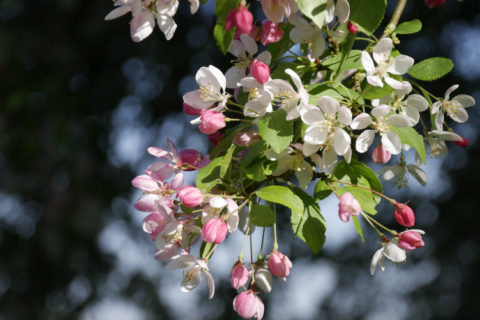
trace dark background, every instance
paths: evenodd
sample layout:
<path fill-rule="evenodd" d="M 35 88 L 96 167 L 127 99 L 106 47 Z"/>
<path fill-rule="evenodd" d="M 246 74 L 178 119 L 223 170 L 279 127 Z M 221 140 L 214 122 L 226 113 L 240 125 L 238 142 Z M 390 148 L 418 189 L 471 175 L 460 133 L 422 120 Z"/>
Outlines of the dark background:
<path fill-rule="evenodd" d="M 215 47 L 212 37 L 213 3 L 193 16 L 188 13 L 188 1 L 183 1 L 175 18 L 179 26 L 172 41 L 167 42 L 157 27 L 150 37 L 137 45 L 129 39 L 129 16 L 107 22 L 102 19 L 112 8 L 112 1 L 1 0 L 0 8 L 0 319 L 168 319 L 185 318 L 232 319 L 231 301 L 235 294 L 224 277 L 218 280 L 215 301 L 207 301 L 203 290 L 199 301 L 188 300 L 178 287 L 165 293 L 166 280 L 158 276 L 166 270 L 153 260 L 154 246 L 141 231 L 142 213 L 132 214 L 133 189 L 129 181 L 152 160 L 144 154 L 148 145 L 165 145 L 166 135 L 174 136 L 179 146 L 197 146 L 205 152 L 208 144 L 181 114 L 182 94 L 194 87 L 193 77 L 198 67 L 213 64 L 225 71 L 229 61 Z M 428 192 L 418 192 L 416 187 L 400 192 L 400 200 L 410 200 L 417 213 L 419 227 L 427 230 L 426 247 L 410 255 L 407 264 L 394 268 L 389 264 L 385 273 L 378 272 L 373 281 L 368 272 L 370 258 L 377 246 L 375 236 L 370 232 L 363 247 L 356 237 L 314 257 L 299 241 L 293 241 L 287 227 L 280 231 L 291 258 L 302 258 L 303 263 L 325 263 L 336 273 L 335 281 L 320 302 L 312 298 L 315 315 L 298 313 L 295 318 L 354 319 L 438 319 L 478 319 L 479 258 L 480 192 L 479 106 L 469 109 L 470 123 L 453 128 L 473 142 L 466 150 L 449 143 L 450 153 L 445 161 L 433 161 Z M 401 38 L 400 50 L 418 61 L 431 56 L 446 56 L 453 59 L 456 66 L 450 75 L 426 87 L 439 97 L 454 82 L 461 85 L 456 93 L 470 94 L 480 101 L 480 2 L 475 0 L 449 1 L 441 8 L 430 10 L 419 0 L 410 0 L 402 21 L 420 17 L 425 26 L 420 34 Z M 283 299 L 296 299 L 294 290 L 280 283 L 275 290 L 285 290 L 269 303 L 265 294 L 267 317 L 283 318 L 273 311 Z M 136 243 L 151 261 L 131 267 L 136 251 L 123 243 Z M 194 308 L 190 317 L 177 312 L 184 300 L 184 308 Z M 390 14 L 396 1 L 389 1 Z M 393 225 L 386 215 L 381 220 Z"/>

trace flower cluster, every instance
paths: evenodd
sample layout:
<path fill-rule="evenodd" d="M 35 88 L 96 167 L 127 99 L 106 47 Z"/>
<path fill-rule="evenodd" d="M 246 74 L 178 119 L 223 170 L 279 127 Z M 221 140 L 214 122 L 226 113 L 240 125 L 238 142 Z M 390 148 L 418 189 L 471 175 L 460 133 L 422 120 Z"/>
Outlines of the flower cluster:
<path fill-rule="evenodd" d="M 339 200 L 339 219 L 348 224 L 352 218 L 363 238 L 361 220 L 378 234 L 382 246 L 373 255 L 370 271 L 373 276 L 377 266 L 384 271 L 386 258 L 394 263 L 405 262 L 408 252 L 424 246 L 424 230 L 408 228 L 415 227 L 415 214 L 411 207 L 385 195 L 379 176 L 402 187 L 408 184 L 407 173 L 424 186 L 429 179 L 422 168 L 429 153 L 435 157 L 446 154 L 450 142 L 465 148 L 469 140 L 455 133 L 447 122 L 463 123 L 469 119 L 467 109 L 476 103 L 471 96 L 463 94 L 450 97 L 458 85 L 451 86 L 442 97 L 436 97 L 415 81 L 441 77 L 451 70 L 442 69 L 445 63 L 437 63 L 439 58 L 428 59 L 416 64 L 413 58 L 399 52 L 396 46 L 402 33 L 393 20 L 378 40 L 373 34 L 373 30 L 349 16 L 359 17 L 347 0 L 327 0 L 323 10 L 312 10 L 305 1 L 283 0 L 262 0 L 261 4 L 267 20 L 258 25 L 246 1 L 232 1 L 235 5 L 227 8 L 217 26 L 230 30 L 230 38 L 216 39 L 230 44 L 225 53 L 233 60 L 225 73 L 213 65 L 201 67 L 194 76 L 199 88 L 183 94 L 184 111 L 215 146 L 208 156 L 190 148 L 179 152 L 169 139 L 167 150 L 151 146 L 147 151 L 158 159 L 131 183 L 144 192 L 134 207 L 148 213 L 143 228 L 156 243 L 156 258 L 167 263 L 167 269 L 185 269 L 181 286 L 183 291 L 190 291 L 199 285 L 203 273 L 212 298 L 216 287 L 208 266 L 216 249 L 232 232 L 241 231 L 246 238 L 231 271 L 230 284 L 238 293 L 233 302 L 233 308 L 243 318 L 263 318 L 264 308 L 260 295 L 272 291 L 274 276 L 285 281 L 293 267 L 290 259 L 280 251 L 276 231 L 276 210 L 283 206 L 292 210 L 292 231 L 316 253 L 322 248 L 326 226 L 318 202 L 333 193 Z M 131 31 L 133 41 L 141 41 L 151 33 L 156 20 L 168 40 L 176 28 L 173 18 L 178 6 L 178 0 L 117 0 L 107 19 L 113 19 L 128 12 L 132 12 Z M 255 227 L 272 228 L 274 239 L 273 247 L 264 254 L 263 241 L 258 254 L 245 261 L 243 256 L 246 239 L 253 241 L 252 232 Z M 385 226 L 374 217 L 376 207 L 382 200 L 392 204 L 391 215 L 404 230 L 398 232 Z M 198 170 L 195 185 L 183 185 L 183 171 Z M 377 174 L 368 166 L 367 151 L 374 162 L 383 166 Z M 407 152 L 415 153 L 415 163 L 407 163 Z M 316 183 L 314 195 L 306 193 L 312 182 Z M 425 1 L 429 6 L 440 6 L 442 1 Z M 198 1 L 191 1 L 192 14 L 198 9 Z M 353 43 L 363 43 L 363 50 L 354 49 Z M 296 44 L 300 44 L 300 51 L 293 51 Z M 357 39 L 359 32 L 366 37 Z"/>

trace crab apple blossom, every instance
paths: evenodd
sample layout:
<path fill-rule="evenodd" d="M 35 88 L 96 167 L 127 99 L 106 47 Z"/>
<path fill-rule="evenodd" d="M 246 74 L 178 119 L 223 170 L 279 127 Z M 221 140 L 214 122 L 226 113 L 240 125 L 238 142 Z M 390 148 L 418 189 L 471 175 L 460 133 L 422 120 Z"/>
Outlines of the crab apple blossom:
<path fill-rule="evenodd" d="M 382 248 L 376 251 L 372 258 L 370 268 L 370 272 L 373 277 L 374 274 L 378 265 L 382 272 L 385 270 L 385 257 L 395 263 L 399 263 L 406 260 L 406 253 L 404 249 L 400 248 L 398 244 L 397 239 L 393 239 L 387 243 L 383 243 Z"/>
<path fill-rule="evenodd" d="M 187 207 L 195 207 L 199 205 L 203 202 L 203 197 L 204 197 L 201 191 L 195 187 L 189 185 L 182 187 L 178 190 L 177 195 L 180 199 L 181 202 Z"/>
<path fill-rule="evenodd" d="M 202 229 L 202 237 L 205 242 L 219 244 L 225 240 L 228 231 L 228 227 L 226 221 L 221 218 L 215 218 L 208 220 L 205 224 Z"/>
<path fill-rule="evenodd" d="M 415 223 L 415 216 L 413 211 L 407 204 L 401 203 L 397 203 L 396 201 L 395 205 L 396 211 L 395 209 L 394 215 L 395 219 L 399 224 L 403 226 L 410 227 L 414 225 Z"/>
<path fill-rule="evenodd" d="M 230 277 L 230 281 L 231 285 L 234 289 L 238 289 L 246 285 L 248 281 L 249 275 L 248 269 L 245 267 L 241 261 L 237 261 L 234 265 L 231 271 Z"/>
<path fill-rule="evenodd" d="M 254 317 L 258 320 L 260 320 L 263 318 L 264 310 L 264 306 L 262 301 L 258 297 L 252 290 L 248 290 L 240 293 L 234 298 L 233 303 L 233 307 L 236 312 L 243 318 L 248 319 Z"/>
<path fill-rule="evenodd" d="M 340 219 L 344 222 L 348 222 L 350 218 L 350 216 L 358 216 L 362 211 L 361 205 L 360 204 L 350 192 L 346 192 L 339 197 L 339 215 Z"/>
<path fill-rule="evenodd" d="M 433 8 L 441 6 L 445 3 L 446 0 L 424 0 L 426 6 L 430 8 Z"/>
<path fill-rule="evenodd" d="M 283 21 L 284 17 L 289 17 L 298 11 L 298 6 L 294 0 L 262 0 L 261 2 L 263 10 L 268 19 L 275 23 L 279 23 Z"/>
<path fill-rule="evenodd" d="M 290 273 L 290 269 L 292 268 L 292 263 L 288 257 L 281 253 L 277 251 L 274 251 L 274 252 L 270 254 L 268 261 L 268 268 L 270 271 L 272 275 L 277 276 L 283 278 L 287 277 Z"/>
<path fill-rule="evenodd" d="M 215 286 L 213 278 L 209 271 L 208 265 L 205 261 L 201 259 L 197 259 L 193 256 L 188 254 L 183 254 L 173 257 L 172 260 L 167 264 L 166 268 L 170 270 L 182 268 L 187 270 L 183 275 L 181 286 L 182 291 L 187 292 L 191 291 L 199 285 L 201 281 L 201 274 L 203 271 L 209 290 L 209 299 L 213 298 L 215 291 Z"/>
<path fill-rule="evenodd" d="M 412 229 L 403 232 L 399 234 L 398 239 L 398 246 L 403 249 L 408 250 L 413 250 L 424 246 L 424 242 L 421 236 L 425 234 L 425 232 L 424 231 L 416 229 Z"/>
<path fill-rule="evenodd" d="M 253 27 L 253 16 L 251 12 L 242 5 L 237 8 L 233 9 L 228 13 L 225 23 L 225 27 L 227 31 L 235 27 L 237 32 L 241 34 L 246 34 L 250 33 Z"/>
<path fill-rule="evenodd" d="M 226 126 L 225 117 L 222 113 L 215 111 L 211 110 L 209 110 L 202 114 L 200 118 L 201 124 L 199 125 L 199 129 L 202 133 L 207 134 L 213 134 Z"/>
<path fill-rule="evenodd" d="M 182 164 L 186 164 L 195 167 L 197 167 L 199 162 L 202 160 L 202 156 L 198 150 L 192 149 L 184 149 L 179 153 L 182 163 Z M 194 170 L 196 169 L 190 167 L 189 169 L 188 167 L 183 169 L 183 170 L 188 171 Z"/>
<path fill-rule="evenodd" d="M 293 24 L 294 28 L 290 31 L 289 35 L 291 40 L 295 43 L 302 44 L 310 44 L 311 51 L 310 55 L 312 58 L 316 58 L 320 56 L 326 49 L 326 45 L 322 30 L 318 26 L 314 24 L 309 22 L 303 18 L 297 15 L 293 15 L 289 18 L 289 22 Z"/>
<path fill-rule="evenodd" d="M 251 74 L 259 83 L 264 84 L 269 80 L 270 76 L 270 69 L 268 65 L 256 59 L 255 59 L 251 62 L 250 67 L 250 72 Z"/>
<path fill-rule="evenodd" d="M 184 103 L 185 103 L 195 108 L 202 109 L 206 109 L 218 103 L 217 109 L 222 109 L 225 105 L 230 95 L 225 92 L 226 86 L 226 79 L 223 73 L 219 69 L 211 65 L 207 67 L 201 67 L 196 74 L 196 81 L 199 85 L 199 89 L 188 92 L 183 96 Z"/>
<path fill-rule="evenodd" d="M 337 0 L 335 5 L 334 0 L 327 0 L 326 10 L 325 23 L 327 24 L 333 21 L 336 15 L 340 24 L 344 24 L 348 19 L 350 15 L 350 6 L 348 1 L 346 0 Z"/>
<path fill-rule="evenodd" d="M 281 40 L 284 34 L 283 30 L 279 28 L 279 25 L 269 20 L 268 20 L 263 23 L 262 28 L 261 38 L 261 42 L 264 46 L 268 44 L 269 43 L 275 43 Z"/>
<path fill-rule="evenodd" d="M 209 204 L 204 207 L 202 213 L 202 223 L 205 224 L 211 219 L 218 218 L 222 216 L 222 212 L 226 211 L 226 217 L 229 232 L 233 232 L 237 229 L 239 221 L 238 206 L 233 200 L 229 198 L 225 199 L 221 197 L 211 197 L 209 200 Z"/>
<path fill-rule="evenodd" d="M 461 140 L 457 141 L 459 140 L 454 141 L 455 144 L 461 147 L 467 147 L 470 143 L 470 142 L 467 138 L 463 137 L 461 137 Z"/>
<path fill-rule="evenodd" d="M 154 212 L 144 218 L 143 223 L 143 230 L 150 236 L 152 240 L 156 240 L 158 236 L 164 229 L 167 224 L 167 221 L 163 215 L 157 212 Z"/>
<path fill-rule="evenodd" d="M 372 154 L 372 158 L 375 163 L 379 164 L 383 164 L 387 163 L 390 159 L 391 157 L 391 153 L 383 147 L 384 146 L 380 143 L 374 150 Z"/>
<path fill-rule="evenodd" d="M 437 130 L 443 130 L 444 114 L 445 113 L 453 120 L 459 123 L 465 123 L 468 119 L 468 112 L 464 109 L 471 107 L 475 105 L 475 100 L 473 97 L 464 94 L 458 95 L 450 99 L 450 94 L 460 86 L 458 85 L 454 85 L 449 88 L 446 91 L 443 99 L 434 103 L 430 112 L 435 115 L 435 124 Z"/>

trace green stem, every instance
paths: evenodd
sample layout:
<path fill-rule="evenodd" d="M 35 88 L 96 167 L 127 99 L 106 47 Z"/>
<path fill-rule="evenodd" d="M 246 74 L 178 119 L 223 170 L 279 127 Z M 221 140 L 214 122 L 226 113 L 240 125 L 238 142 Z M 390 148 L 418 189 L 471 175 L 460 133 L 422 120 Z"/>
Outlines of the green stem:
<path fill-rule="evenodd" d="M 246 240 L 250 231 L 250 224 L 247 228 L 247 230 L 244 236 L 244 238 L 241 251 L 240 255 L 238 257 L 239 261 L 242 261 L 243 259 L 243 254 L 246 242 Z"/>
<path fill-rule="evenodd" d="M 407 0 L 398 0 L 398 2 L 393 14 L 380 39 L 380 40 L 384 38 L 393 32 L 398 24 L 400 18 L 407 2 Z"/>
<path fill-rule="evenodd" d="M 260 249 L 259 253 L 257 257 L 257 261 L 262 260 L 263 258 L 263 254 L 262 256 L 264 241 L 265 231 L 265 227 L 264 227 L 262 232 L 262 236 Z"/>
<path fill-rule="evenodd" d="M 383 238 L 384 237 L 383 232 L 382 234 L 375 225 L 368 219 L 368 215 L 367 215 L 362 211 L 361 213 L 362 215 L 365 219 L 375 231 L 376 231 L 380 238 Z"/>
<path fill-rule="evenodd" d="M 381 228 L 395 236 L 398 234 L 397 232 L 388 228 L 387 228 L 371 217 L 366 214 L 362 213 L 362 217 L 363 216 L 368 220 L 374 223 Z"/>
<path fill-rule="evenodd" d="M 277 236 L 276 223 L 276 207 L 274 203 L 273 205 L 273 209 L 274 217 L 275 221 L 273 225 L 274 236 L 273 251 L 276 251 L 278 248 Z"/>

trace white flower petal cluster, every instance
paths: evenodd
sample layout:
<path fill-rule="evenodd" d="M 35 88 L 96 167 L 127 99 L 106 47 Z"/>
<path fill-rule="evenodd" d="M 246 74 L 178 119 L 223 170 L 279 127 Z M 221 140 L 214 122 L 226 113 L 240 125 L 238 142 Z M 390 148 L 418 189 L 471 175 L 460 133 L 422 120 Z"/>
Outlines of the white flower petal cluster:
<path fill-rule="evenodd" d="M 460 123 L 465 123 L 468 119 L 468 114 L 465 108 L 471 107 L 475 105 L 475 99 L 468 95 L 463 94 L 455 96 L 454 98 L 450 99 L 450 94 L 460 86 L 458 85 L 453 85 L 445 92 L 444 99 L 440 101 L 435 102 L 432 107 L 432 112 L 435 116 L 435 124 L 437 130 L 443 130 L 444 112 L 453 120 Z"/>
<path fill-rule="evenodd" d="M 376 251 L 372 258 L 370 267 L 370 271 L 371 275 L 374 275 L 377 266 L 379 266 L 380 270 L 383 271 L 385 270 L 385 258 L 389 259 L 394 263 L 398 263 L 406 261 L 406 251 L 398 246 L 398 239 L 394 239 L 387 243 L 382 243 L 382 248 Z"/>
<path fill-rule="evenodd" d="M 320 56 L 324 51 L 326 47 L 325 39 L 324 39 L 322 31 L 318 26 L 311 22 L 310 23 L 299 15 L 293 15 L 289 17 L 289 22 L 293 24 L 294 28 L 291 30 L 289 35 L 291 40 L 295 43 L 302 44 L 310 44 L 311 54 L 310 54 L 312 58 L 316 58 Z"/>

